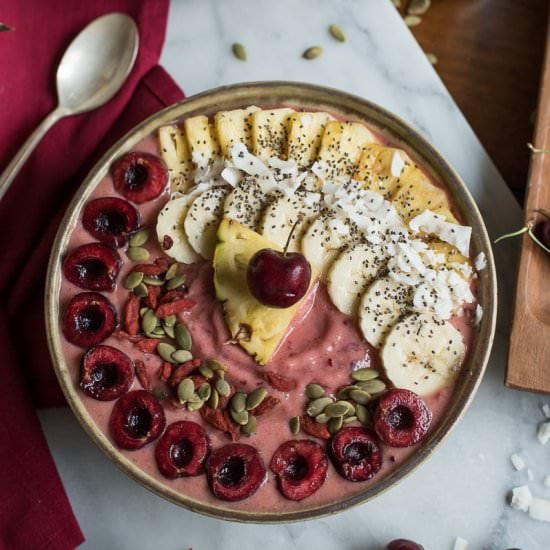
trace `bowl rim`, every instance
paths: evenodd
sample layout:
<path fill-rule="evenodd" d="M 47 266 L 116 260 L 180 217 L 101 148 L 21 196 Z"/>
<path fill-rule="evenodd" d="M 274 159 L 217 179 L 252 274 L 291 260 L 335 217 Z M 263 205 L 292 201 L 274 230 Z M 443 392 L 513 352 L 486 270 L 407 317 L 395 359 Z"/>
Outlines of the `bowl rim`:
<path fill-rule="evenodd" d="M 59 226 L 50 254 L 45 287 L 45 321 L 48 344 L 55 372 L 68 404 L 84 429 L 104 454 L 129 476 L 156 494 L 189 510 L 220 519 L 251 523 L 280 523 L 312 519 L 334 514 L 373 499 L 407 477 L 430 457 L 465 413 L 479 386 L 489 359 L 495 332 L 497 307 L 497 286 L 495 265 L 488 233 L 476 203 L 460 176 L 428 140 L 402 119 L 384 108 L 364 98 L 333 88 L 299 82 L 261 81 L 222 86 L 191 96 L 148 117 L 125 134 L 96 162 L 74 195 Z M 217 111 L 248 106 L 253 104 L 268 107 L 284 104 L 330 112 L 361 121 L 379 130 L 420 161 L 422 167 L 438 180 L 451 196 L 453 206 L 460 211 L 466 224 L 472 227 L 471 258 L 481 251 L 485 253 L 487 267 L 479 274 L 477 288 L 484 312 L 468 354 L 461 368 L 461 383 L 455 388 L 449 409 L 419 447 L 398 467 L 378 482 L 341 500 L 288 512 L 251 512 L 231 509 L 230 503 L 210 504 L 192 499 L 174 490 L 137 467 L 120 453 L 95 424 L 81 400 L 78 390 L 72 382 L 61 344 L 59 291 L 61 280 L 61 258 L 66 248 L 70 234 L 85 201 L 106 174 L 112 161 L 162 125 L 197 114 L 212 114 Z"/>

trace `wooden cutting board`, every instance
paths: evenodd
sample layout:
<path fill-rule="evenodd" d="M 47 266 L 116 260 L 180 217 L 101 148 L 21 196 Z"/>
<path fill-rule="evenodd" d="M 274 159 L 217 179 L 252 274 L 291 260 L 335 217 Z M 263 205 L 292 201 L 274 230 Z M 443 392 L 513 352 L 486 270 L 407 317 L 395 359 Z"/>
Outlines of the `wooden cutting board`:
<path fill-rule="evenodd" d="M 540 392 L 550 393 L 550 255 L 536 245 L 528 236 L 524 234 L 522 245 L 516 295 L 515 307 L 506 378 L 506 386 Z M 532 154 L 525 207 L 525 223 L 538 221 L 543 216 L 535 211 L 541 207 L 550 211 L 550 153 Z M 547 35 L 546 50 L 539 101 L 537 123 L 533 143 L 537 148 L 550 149 L 550 27 Z"/>

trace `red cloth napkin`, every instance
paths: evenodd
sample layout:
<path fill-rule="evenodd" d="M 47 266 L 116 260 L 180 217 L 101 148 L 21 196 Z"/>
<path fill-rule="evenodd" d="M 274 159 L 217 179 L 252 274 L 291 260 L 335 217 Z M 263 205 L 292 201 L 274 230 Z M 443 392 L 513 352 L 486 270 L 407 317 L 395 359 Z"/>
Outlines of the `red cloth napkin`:
<path fill-rule="evenodd" d="M 137 23 L 140 36 L 140 48 L 136 64 L 125 86 L 108 104 L 92 112 L 62 120 L 46 135 L 0 203 L 1 266 L 0 277 L 0 549 L 64 550 L 74 548 L 84 540 L 72 511 L 41 430 L 33 406 L 62 405 L 64 401 L 52 368 L 46 341 L 43 318 L 43 293 L 48 256 L 57 227 L 68 202 L 95 161 L 115 141 L 144 118 L 183 97 L 182 92 L 157 63 L 164 39 L 169 0 L 91 0 L 68 5 L 66 0 L 13 0 L 2 5 L 1 21 L 17 30 L 0 34 L 0 171 L 4 168 L 35 126 L 56 105 L 55 66 L 67 45 L 78 32 L 95 17 L 115 11 L 129 13 Z"/>

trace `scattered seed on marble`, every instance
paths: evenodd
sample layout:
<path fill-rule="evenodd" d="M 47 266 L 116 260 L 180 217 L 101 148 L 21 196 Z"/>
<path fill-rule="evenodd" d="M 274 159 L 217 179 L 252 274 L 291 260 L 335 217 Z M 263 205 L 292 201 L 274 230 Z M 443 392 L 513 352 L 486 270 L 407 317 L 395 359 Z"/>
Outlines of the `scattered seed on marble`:
<path fill-rule="evenodd" d="M 147 287 L 144 283 L 140 283 L 140 284 L 136 286 L 133 290 L 133 291 L 138 297 L 143 298 L 148 296 L 148 291 Z"/>
<path fill-rule="evenodd" d="M 372 396 L 367 391 L 357 388 L 349 392 L 349 397 L 354 401 L 362 405 L 366 405 L 370 400 Z"/>
<path fill-rule="evenodd" d="M 224 379 L 218 378 L 215 383 L 215 387 L 218 392 L 220 396 L 226 397 L 230 394 L 231 390 L 230 386 Z"/>
<path fill-rule="evenodd" d="M 242 426 L 246 425 L 248 422 L 250 414 L 245 410 L 240 411 L 238 412 L 231 408 L 230 411 L 231 416 L 234 421 L 238 424 Z"/>
<path fill-rule="evenodd" d="M 404 17 L 404 21 L 407 26 L 411 28 L 419 25 L 422 21 L 421 17 L 414 15 L 408 15 Z"/>
<path fill-rule="evenodd" d="M 360 404 L 356 404 L 356 415 L 358 419 L 362 424 L 367 425 L 370 421 L 370 415 L 366 407 Z"/>
<path fill-rule="evenodd" d="M 246 61 L 247 57 L 247 53 L 245 47 L 240 43 L 233 43 L 232 46 L 232 52 L 234 56 L 238 59 L 242 61 Z"/>
<path fill-rule="evenodd" d="M 153 286 L 160 286 L 164 285 L 164 281 L 163 280 L 153 276 L 148 275 L 144 275 L 143 282 L 148 285 Z"/>
<path fill-rule="evenodd" d="M 199 371 L 201 375 L 208 379 L 209 379 L 213 378 L 214 374 L 214 372 L 207 364 L 203 364 L 199 367 Z"/>
<path fill-rule="evenodd" d="M 327 430 L 328 428 L 329 433 L 334 434 L 338 432 L 342 427 L 343 423 L 343 417 L 341 416 L 337 416 L 339 417 L 334 417 L 330 419 L 327 425 Z"/>
<path fill-rule="evenodd" d="M 379 373 L 376 369 L 370 368 L 363 368 L 355 370 L 351 374 L 351 379 L 358 381 L 366 381 L 374 379 L 379 377 Z"/>
<path fill-rule="evenodd" d="M 330 418 L 327 414 L 323 413 L 321 413 L 316 416 L 315 417 L 316 422 L 323 424 L 326 424 L 330 419 Z"/>
<path fill-rule="evenodd" d="M 329 397 L 321 397 L 310 401 L 306 409 L 307 414 L 310 416 L 315 417 L 322 412 L 323 412 L 326 407 L 334 401 Z"/>
<path fill-rule="evenodd" d="M 296 435 L 299 433 L 300 429 L 300 417 L 298 416 L 294 416 L 296 417 L 292 417 L 289 421 L 289 427 L 292 434 Z"/>
<path fill-rule="evenodd" d="M 320 385 L 315 383 L 311 383 L 306 386 L 305 393 L 308 398 L 313 399 L 319 398 L 324 396 L 325 392 L 324 388 Z"/>
<path fill-rule="evenodd" d="M 204 401 L 206 401 L 210 398 L 212 389 L 211 388 L 210 384 L 207 382 L 203 382 L 205 383 L 201 384 L 197 391 L 198 396 Z"/>
<path fill-rule="evenodd" d="M 133 248 L 142 246 L 148 241 L 150 234 L 147 229 L 142 229 L 134 234 L 129 240 L 128 245 Z"/>
<path fill-rule="evenodd" d="M 172 263 L 174 264 L 171 264 L 166 272 L 165 276 L 165 280 L 168 281 L 174 278 L 177 274 L 178 268 L 178 264 L 176 263 Z"/>
<path fill-rule="evenodd" d="M 184 378 L 179 384 L 177 390 L 177 395 L 180 402 L 184 403 L 191 399 L 194 393 L 195 389 L 193 380 L 190 378 Z"/>
<path fill-rule="evenodd" d="M 248 436 L 249 436 L 256 432 L 257 426 L 257 421 L 256 417 L 250 414 L 249 414 L 247 423 L 241 427 L 241 429 L 242 433 Z"/>
<path fill-rule="evenodd" d="M 173 358 L 173 355 L 176 350 L 176 348 L 170 344 L 165 342 L 162 342 L 158 344 L 156 349 L 161 358 L 166 361 L 174 364 L 178 362 L 177 360 Z"/>
<path fill-rule="evenodd" d="M 212 388 L 211 390 L 211 394 L 207 404 L 212 408 L 215 409 L 218 407 L 219 401 L 219 395 L 216 389 Z"/>
<path fill-rule="evenodd" d="M 124 288 L 129 289 L 127 290 L 132 290 L 138 286 L 143 281 L 144 275 L 142 272 L 131 272 L 126 278 L 123 284 Z"/>
<path fill-rule="evenodd" d="M 148 260 L 150 256 L 150 254 L 148 250 L 142 247 L 131 247 L 127 249 L 126 254 L 129 259 L 134 262 L 140 262 Z"/>
<path fill-rule="evenodd" d="M 267 390 L 263 387 L 259 387 L 251 392 L 246 399 L 246 410 L 252 410 L 257 406 L 261 404 L 267 395 Z"/>
<path fill-rule="evenodd" d="M 181 350 L 175 350 L 171 355 L 172 359 L 177 363 L 184 363 L 193 359 L 193 356 L 191 352 L 187 350 L 179 349 Z"/>
<path fill-rule="evenodd" d="M 319 46 L 314 46 L 305 50 L 302 55 L 303 58 L 308 60 L 312 60 L 317 58 L 321 55 L 323 51 L 321 47 Z"/>
<path fill-rule="evenodd" d="M 190 333 L 188 329 L 185 325 L 181 323 L 177 323 L 174 327 L 174 332 L 176 341 L 180 349 L 186 350 L 190 350 L 192 346 L 192 338 Z"/>
<path fill-rule="evenodd" d="M 155 315 L 152 309 L 148 309 L 145 313 L 142 319 L 142 328 L 144 332 L 154 332 L 154 331 L 158 324 L 159 320 Z"/>
<path fill-rule="evenodd" d="M 236 412 L 240 412 L 246 410 L 246 405 L 247 395 L 243 392 L 236 392 L 232 398 L 230 403 L 231 409 Z"/>
<path fill-rule="evenodd" d="M 166 286 L 167 290 L 172 290 L 181 287 L 186 281 L 186 277 L 184 274 L 180 274 L 167 281 Z"/>
<path fill-rule="evenodd" d="M 346 42 L 347 39 L 345 34 L 342 29 L 337 25 L 332 23 L 329 27 L 329 32 L 332 37 L 336 40 L 340 42 Z"/>

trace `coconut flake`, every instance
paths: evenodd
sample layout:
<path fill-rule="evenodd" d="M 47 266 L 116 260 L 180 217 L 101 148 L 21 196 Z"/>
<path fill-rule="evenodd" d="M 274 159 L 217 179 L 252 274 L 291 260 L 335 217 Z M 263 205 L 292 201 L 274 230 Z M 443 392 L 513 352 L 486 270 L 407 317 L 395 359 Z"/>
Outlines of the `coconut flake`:
<path fill-rule="evenodd" d="M 478 326 L 480 323 L 483 316 L 483 309 L 481 305 L 477 304 L 476 306 L 474 320 L 474 326 Z"/>
<path fill-rule="evenodd" d="M 468 546 L 468 541 L 462 537 L 458 536 L 456 538 L 453 550 L 467 550 Z"/>
<path fill-rule="evenodd" d="M 528 511 L 533 498 L 529 488 L 526 484 L 512 489 L 512 494 L 510 502 L 510 506 L 515 509 L 527 512 Z"/>
<path fill-rule="evenodd" d="M 486 268 L 487 264 L 487 262 L 485 254 L 482 250 L 476 257 L 474 261 L 474 266 L 477 271 L 480 271 Z"/>
<path fill-rule="evenodd" d="M 529 516 L 533 519 L 541 521 L 550 522 L 550 500 L 540 498 L 536 497 L 533 497 L 530 504 L 529 509 Z"/>
<path fill-rule="evenodd" d="M 243 178 L 243 172 L 238 169 L 233 167 L 227 166 L 221 171 L 221 176 L 227 183 L 233 187 L 237 186 Z"/>
<path fill-rule="evenodd" d="M 512 464 L 517 471 L 522 471 L 525 467 L 526 465 L 523 459 L 519 454 L 515 453 L 510 456 L 510 459 L 512 463 Z"/>
<path fill-rule="evenodd" d="M 394 151 L 392 158 L 390 171 L 392 176 L 396 178 L 400 176 L 404 167 L 405 167 L 405 163 L 399 151 Z"/>
<path fill-rule="evenodd" d="M 540 424 L 538 429 L 537 436 L 538 439 L 541 444 L 545 445 L 550 439 L 550 421 L 548 421 Z"/>

